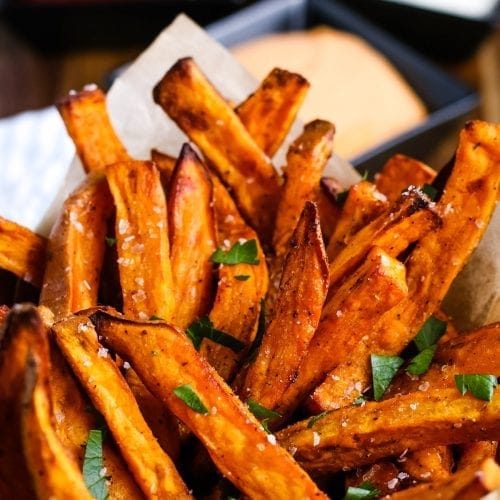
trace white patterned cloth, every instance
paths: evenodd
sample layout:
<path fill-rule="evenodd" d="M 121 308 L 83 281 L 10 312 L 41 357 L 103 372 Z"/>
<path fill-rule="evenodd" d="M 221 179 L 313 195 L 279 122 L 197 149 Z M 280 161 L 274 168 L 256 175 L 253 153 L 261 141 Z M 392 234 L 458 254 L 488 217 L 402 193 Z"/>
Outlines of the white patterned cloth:
<path fill-rule="evenodd" d="M 54 106 L 37 111 L 26 112 L 0 120 L 0 215 L 32 229 L 36 229 L 55 196 L 60 190 L 74 153 L 74 147 L 66 132 L 64 125 Z"/>

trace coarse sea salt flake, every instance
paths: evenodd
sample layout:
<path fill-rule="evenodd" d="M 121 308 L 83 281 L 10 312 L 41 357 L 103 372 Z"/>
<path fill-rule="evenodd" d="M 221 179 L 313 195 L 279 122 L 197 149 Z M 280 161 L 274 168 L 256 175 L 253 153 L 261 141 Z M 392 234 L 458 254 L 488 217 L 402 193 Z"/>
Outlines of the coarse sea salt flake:
<path fill-rule="evenodd" d="M 98 357 L 107 358 L 108 354 L 108 349 L 102 347 L 98 349 Z"/>
<path fill-rule="evenodd" d="M 313 432 L 313 446 L 315 447 L 319 445 L 321 440 L 320 436 L 317 432 Z"/>
<path fill-rule="evenodd" d="M 122 235 L 126 233 L 129 229 L 130 225 L 127 219 L 120 219 L 118 223 L 118 231 L 120 235 Z"/>
<path fill-rule="evenodd" d="M 397 477 L 395 478 L 394 478 L 389 481 L 388 480 L 387 487 L 390 489 L 394 489 L 398 483 L 399 481 Z"/>

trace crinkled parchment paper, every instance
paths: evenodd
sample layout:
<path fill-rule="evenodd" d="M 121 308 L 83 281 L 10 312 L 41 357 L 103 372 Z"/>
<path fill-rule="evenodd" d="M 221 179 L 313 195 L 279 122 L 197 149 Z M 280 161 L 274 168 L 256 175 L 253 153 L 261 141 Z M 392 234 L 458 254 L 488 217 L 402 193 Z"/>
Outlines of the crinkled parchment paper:
<path fill-rule="evenodd" d="M 258 84 L 225 48 L 212 39 L 206 32 L 184 15 L 179 15 L 114 83 L 108 94 L 108 108 L 113 125 L 131 155 L 139 159 L 149 159 L 151 147 L 176 156 L 186 137 L 152 99 L 152 89 L 170 67 L 180 58 L 189 56 L 193 58 L 224 97 L 238 103 L 245 99 L 256 88 Z M 500 213 L 498 209 L 484 239 L 466 267 L 454 284 L 445 302 L 446 309 L 452 316 L 461 330 L 494 321 L 500 321 Z M 53 203 L 39 229 L 42 233 L 47 234 L 63 201 L 83 178 L 84 174 L 79 161 L 75 158 L 68 173 L 63 188 Z M 346 161 L 334 155 L 327 168 L 326 174 L 334 176 L 346 187 L 359 180 L 359 176 Z M 302 126 L 296 122 L 286 142 L 272 161 L 278 169 L 283 165 L 285 152 L 290 141 L 300 133 Z M 335 117 L 320 117 L 333 121 Z"/>

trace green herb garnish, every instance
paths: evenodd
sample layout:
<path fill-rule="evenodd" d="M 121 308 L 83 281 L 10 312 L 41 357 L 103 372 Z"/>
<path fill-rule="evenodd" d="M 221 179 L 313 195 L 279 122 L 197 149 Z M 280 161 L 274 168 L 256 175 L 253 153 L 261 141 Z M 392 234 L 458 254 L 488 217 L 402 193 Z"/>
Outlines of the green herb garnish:
<path fill-rule="evenodd" d="M 247 281 L 250 277 L 250 275 L 235 275 L 234 278 L 235 279 L 239 281 Z"/>
<path fill-rule="evenodd" d="M 196 412 L 202 414 L 207 415 L 209 412 L 201 400 L 188 383 L 184 385 L 180 386 L 173 390 L 173 393 L 180 399 L 188 406 Z"/>
<path fill-rule="evenodd" d="M 497 378 L 495 375 L 485 374 L 457 374 L 455 377 L 455 383 L 462 396 L 469 390 L 474 397 L 486 401 L 490 401 L 493 395 L 494 389 L 498 384 Z"/>
<path fill-rule="evenodd" d="M 407 372 L 413 375 L 421 375 L 425 373 L 428 369 L 436 351 L 437 345 L 434 345 L 427 348 L 422 351 L 411 360 L 410 363 L 406 369 Z"/>
<path fill-rule="evenodd" d="M 260 261 L 257 257 L 258 253 L 258 249 L 256 239 L 248 240 L 243 243 L 237 242 L 233 244 L 229 250 L 225 251 L 219 247 L 211 256 L 209 260 L 216 263 L 230 265 L 234 265 L 242 263 L 245 263 L 253 265 L 258 265 Z"/>
<path fill-rule="evenodd" d="M 447 322 L 440 320 L 434 316 L 430 316 L 421 328 L 414 339 L 414 342 L 420 352 L 434 345 L 444 334 L 446 332 Z"/>
<path fill-rule="evenodd" d="M 117 244 L 117 239 L 113 237 L 105 237 L 106 244 L 110 247 L 112 247 Z"/>
<path fill-rule="evenodd" d="M 279 413 L 267 408 L 256 401 L 250 398 L 249 398 L 246 403 L 251 413 L 257 418 L 261 420 L 261 424 L 265 431 L 269 434 L 268 421 L 281 417 Z"/>
<path fill-rule="evenodd" d="M 438 190 L 433 186 L 429 184 L 425 183 L 421 189 L 423 193 L 424 193 L 433 201 L 435 200 L 438 194 Z"/>
<path fill-rule="evenodd" d="M 344 500 L 358 500 L 362 499 L 366 500 L 375 499 L 381 495 L 381 491 L 377 489 L 369 482 L 363 482 L 362 484 L 356 487 L 348 487 Z"/>
<path fill-rule="evenodd" d="M 362 395 L 361 395 L 357 397 L 353 402 L 354 405 L 358 406 L 362 405 L 367 402 L 366 398 Z"/>
<path fill-rule="evenodd" d="M 404 360 L 397 356 L 390 356 L 371 354 L 372 382 L 375 401 L 379 401 L 382 397 L 396 373 L 404 362 Z"/>
<path fill-rule="evenodd" d="M 154 315 L 153 315 L 148 319 L 151 321 L 165 321 L 165 319 L 161 317 Z"/>
<path fill-rule="evenodd" d="M 89 491 L 96 500 L 106 500 L 108 497 L 108 493 L 106 473 L 103 463 L 103 454 L 102 450 L 103 432 L 100 430 L 89 430 L 88 438 L 86 445 L 83 466 L 83 475 L 84 481 Z"/>
<path fill-rule="evenodd" d="M 311 417 L 308 422 L 307 425 L 307 427 L 308 429 L 313 427 L 316 422 L 324 417 L 329 413 L 328 411 L 324 411 L 324 412 L 318 414 Z"/>
<path fill-rule="evenodd" d="M 186 330 L 186 334 L 197 350 L 200 348 L 203 338 L 207 338 L 217 343 L 227 347 L 234 351 L 236 353 L 240 352 L 244 349 L 245 344 L 229 334 L 217 329 L 213 328 L 213 324 L 208 316 L 204 316 L 190 325 Z"/>

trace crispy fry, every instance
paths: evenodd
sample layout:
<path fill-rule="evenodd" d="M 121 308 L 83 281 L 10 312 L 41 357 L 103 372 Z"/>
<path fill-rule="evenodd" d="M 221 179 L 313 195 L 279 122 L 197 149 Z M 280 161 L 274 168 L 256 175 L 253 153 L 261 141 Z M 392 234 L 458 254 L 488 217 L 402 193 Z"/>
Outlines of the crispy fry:
<path fill-rule="evenodd" d="M 306 202 L 305 206 L 289 245 L 290 249 L 287 255 L 276 303 L 274 315 L 265 332 L 256 360 L 250 365 L 241 395 L 245 398 L 249 397 L 266 407 L 272 409 L 277 405 L 287 387 L 293 382 L 302 361 L 307 352 L 309 344 L 317 327 L 328 288 L 328 265 L 319 225 L 319 219 L 316 206 L 313 202 Z"/>
<path fill-rule="evenodd" d="M 0 268 L 10 271 L 20 278 L 32 284 L 37 287 L 41 287 L 45 266 L 47 242 L 45 238 L 35 233 L 24 227 L 0 217 Z"/>
<path fill-rule="evenodd" d="M 207 170 L 190 145 L 184 144 L 180 156 L 172 177 L 168 201 L 168 224 L 170 236 L 171 252 L 170 258 L 174 288 L 175 311 L 173 323 L 180 328 L 184 329 L 207 312 L 211 302 L 213 289 L 212 280 L 213 264 L 209 260 L 216 248 L 215 218 L 213 208 L 213 187 Z"/>
<path fill-rule="evenodd" d="M 389 456 L 397 456 L 407 449 L 417 449 L 432 446 L 455 444 L 476 440 L 498 439 L 500 435 L 498 423 L 500 416 L 500 389 L 496 389 L 492 398 L 488 404 L 469 395 L 461 396 L 457 388 L 422 391 L 383 401 L 366 403 L 363 407 L 351 406 L 330 412 L 308 428 L 308 420 L 302 421 L 287 428 L 277 434 L 278 441 L 287 449 L 296 448 L 295 458 L 308 472 L 323 473 L 349 469 L 373 462 Z"/>
<path fill-rule="evenodd" d="M 386 196 L 389 202 L 393 202 L 399 197 L 401 192 L 406 189 L 411 185 L 421 187 L 425 184 L 431 184 L 436 176 L 436 172 L 425 164 L 411 157 L 400 154 L 396 154 L 387 161 L 380 172 L 376 174 L 375 179 L 376 188 Z"/>
<path fill-rule="evenodd" d="M 414 487 L 394 494 L 390 497 L 395 500 L 419 500 L 423 498 L 427 500 L 474 500 L 485 497 L 488 493 L 500 488 L 500 468 L 492 458 L 486 460 L 474 467 L 470 467 L 454 474 L 450 478 L 432 483 L 422 484 Z"/>
<path fill-rule="evenodd" d="M 151 159 L 155 164 L 159 171 L 162 178 L 165 182 L 164 185 L 168 184 L 174 170 L 175 166 L 177 162 L 177 158 L 171 156 L 163 153 L 156 149 L 151 149 Z"/>
<path fill-rule="evenodd" d="M 397 489 L 399 489 L 401 482 L 398 477 L 399 472 L 396 466 L 388 459 L 384 459 L 372 465 L 363 468 L 359 468 L 351 472 L 346 474 L 346 487 L 358 487 L 362 484 L 367 482 L 374 486 L 381 494 L 380 496 L 392 494 Z M 389 488 L 388 485 L 394 486 L 394 479 L 396 479 L 396 486 Z"/>
<path fill-rule="evenodd" d="M 100 173 L 88 176 L 65 202 L 63 212 L 53 228 L 48 242 L 48 257 L 39 304 L 49 307 L 57 319 L 64 318 L 73 312 L 93 306 L 97 304 L 100 275 L 104 257 L 107 219 L 112 214 L 112 200 L 107 186 Z"/>
<path fill-rule="evenodd" d="M 323 235 L 325 242 L 329 242 L 330 238 L 334 231 L 340 215 L 340 209 L 335 199 L 335 195 L 343 190 L 343 189 L 339 182 L 330 177 L 322 177 L 320 181 L 320 188 L 317 194 L 317 200 L 321 226 Z"/>
<path fill-rule="evenodd" d="M 282 190 L 276 216 L 276 220 L 273 238 L 273 244 L 276 254 L 280 256 L 286 253 L 288 242 L 299 219 L 302 210 L 306 201 L 313 201 L 316 197 L 322 172 L 333 150 L 333 138 L 335 130 L 334 125 L 324 120 L 314 120 L 306 125 L 303 132 L 291 145 L 287 154 L 287 163 L 284 173 L 286 179 Z"/>
<path fill-rule="evenodd" d="M 285 138 L 309 89 L 309 83 L 301 75 L 278 68 L 274 68 L 264 79 L 257 90 L 234 110 L 255 142 L 267 156 L 272 157 Z"/>
<path fill-rule="evenodd" d="M 450 477 L 454 463 L 452 451 L 449 446 L 437 446 L 435 447 L 421 449 L 410 452 L 405 456 L 406 460 L 401 463 L 401 469 L 412 478 L 420 482 L 430 482 L 445 479 Z"/>
<path fill-rule="evenodd" d="M 212 367 L 201 358 L 185 335 L 167 324 L 135 323 L 125 319 L 114 317 L 104 312 L 97 312 L 90 317 L 99 333 L 112 348 L 130 362 L 148 388 L 170 408 L 197 436 L 204 444 L 218 467 L 243 492 L 253 498 L 286 498 L 295 497 L 326 498 L 316 486 L 283 449 L 271 442 L 258 422 L 225 384 Z M 200 399 L 207 413 L 203 409 L 196 411 L 172 392 L 186 384 Z"/>
<path fill-rule="evenodd" d="M 56 431 L 67 452 L 76 458 L 81 467 L 84 460 L 85 444 L 88 438 L 89 431 L 98 427 L 95 415 L 89 402 L 83 394 L 63 356 L 56 344 L 51 344 L 51 366 L 50 381 L 54 406 L 54 414 L 56 418 Z M 111 444 L 106 439 L 103 445 L 103 463 L 109 483 L 109 492 L 110 498 L 125 499 L 139 499 L 144 498 L 130 474 L 129 470 L 120 455 L 119 456 Z"/>
<path fill-rule="evenodd" d="M 407 292 L 404 266 L 375 246 L 370 252 L 365 262 L 352 274 L 327 303 L 324 309 L 320 323 L 309 345 L 308 351 L 300 366 L 293 384 L 289 385 L 277 407 L 279 412 L 284 415 L 289 413 L 309 392 L 315 388 L 336 365 L 349 359 L 352 348 L 360 342 L 375 318 L 392 307 L 404 298 Z"/>
<path fill-rule="evenodd" d="M 244 215 L 258 231 L 260 236 L 269 241 L 271 237 L 279 188 L 279 183 L 276 171 L 254 141 L 232 109 L 216 91 L 197 67 L 191 57 L 178 60 L 156 86 L 153 92 L 154 99 L 200 149 L 235 195 L 236 200 Z"/>
<path fill-rule="evenodd" d="M 172 461 L 160 447 L 143 417 L 131 391 L 114 362 L 98 342 L 96 332 L 85 316 L 69 318 L 54 325 L 53 329 L 57 343 L 98 411 L 102 414 L 120 450 L 143 493 L 149 498 L 191 498 Z"/>
<path fill-rule="evenodd" d="M 352 359 L 356 361 L 348 366 L 338 367 L 335 376 L 342 374 L 341 384 L 337 384 L 336 396 L 330 397 L 328 405 L 336 405 L 335 397 L 345 398 L 345 388 L 358 383 L 361 391 L 351 391 L 352 402 L 368 386 L 370 378 L 369 359 L 370 353 L 392 355 L 400 352 L 417 333 L 430 314 L 437 310 L 451 283 L 465 263 L 480 239 L 495 207 L 500 176 L 500 153 L 496 147 L 500 139 L 500 126 L 472 120 L 462 131 L 454 169 L 446 185 L 445 191 L 437 206 L 443 223 L 433 231 L 429 231 L 420 239 L 407 264 L 408 296 L 395 307 L 381 316 L 368 336 L 368 342 L 358 344 L 351 353 Z M 436 255 L 440 260 L 440 266 L 435 265 Z"/>
<path fill-rule="evenodd" d="M 229 334 L 245 344 L 245 348 L 238 354 L 229 348 L 204 338 L 200 348 L 200 354 L 207 359 L 210 363 L 226 381 L 230 381 L 233 377 L 239 362 L 245 354 L 255 338 L 261 306 L 261 301 L 265 296 L 268 286 L 268 274 L 265 256 L 254 230 L 247 225 L 240 215 L 229 193 L 216 176 L 212 176 L 214 191 L 214 204 L 217 221 L 217 237 L 218 245 L 223 246 L 225 241 L 232 244 L 242 239 L 247 241 L 255 239 L 258 246 L 258 265 L 243 263 L 230 266 L 226 265 L 218 267 L 218 280 L 216 296 L 209 317 L 213 324 L 214 328 Z M 237 276 L 249 276 L 245 281 L 237 279 Z"/>
<path fill-rule="evenodd" d="M 121 285 L 123 296 L 123 309 L 125 314 L 135 318 L 146 319 L 154 315 L 169 321 L 173 316 L 175 307 L 171 269 L 169 261 L 169 246 L 167 224 L 167 213 L 165 197 L 160 182 L 158 171 L 151 162 L 137 162 L 117 163 L 106 168 L 106 175 L 116 208 L 116 221 L 115 232 Z"/>
<path fill-rule="evenodd" d="M 379 192 L 373 183 L 366 181 L 362 181 L 353 185 L 349 190 L 333 233 L 330 238 L 327 249 L 328 261 L 332 261 L 353 235 L 373 220 L 388 208 L 388 204 L 387 200 L 383 194 Z"/>
<path fill-rule="evenodd" d="M 390 256 L 395 257 L 407 248 L 409 244 L 420 238 L 439 223 L 439 218 L 426 198 L 419 191 L 411 190 L 402 194 L 400 198 L 386 211 L 352 237 L 345 248 L 344 247 L 330 263 L 330 285 L 334 286 L 338 282 L 358 265 L 372 246 L 378 246 L 387 252 Z"/>
<path fill-rule="evenodd" d="M 75 93 L 71 93 L 57 102 L 56 105 L 66 126 L 67 130 L 75 145 L 77 153 L 81 160 L 86 172 L 101 171 L 108 165 L 116 162 L 130 160 L 128 153 L 113 129 L 106 107 L 106 98 L 103 92 L 97 88 L 91 88 Z"/>
<path fill-rule="evenodd" d="M 23 392 L 26 361 L 30 350 L 41 350 L 46 349 L 45 331 L 35 308 L 29 305 L 15 305 L 7 316 L 2 331 L 0 357 L 0 498 L 10 498 L 31 499 L 36 497 L 32 478 L 24 457 L 22 445 L 21 416 L 21 396 Z"/>
<path fill-rule="evenodd" d="M 81 472 L 75 460 L 69 456 L 58 437 L 54 427 L 54 418 L 50 395 L 49 372 L 50 368 L 49 361 L 48 342 L 45 334 L 45 343 L 43 351 L 30 346 L 25 372 L 21 419 L 23 449 L 28 467 L 31 472 L 38 498 L 48 499 L 53 498 L 67 498 L 71 500 L 89 500 L 93 498 L 86 486 Z"/>
<path fill-rule="evenodd" d="M 498 448 L 498 441 L 479 441 L 462 445 L 459 447 L 461 453 L 458 461 L 456 470 L 458 471 L 467 469 L 471 467 L 478 467 L 482 462 L 488 458 L 495 458 Z"/>

